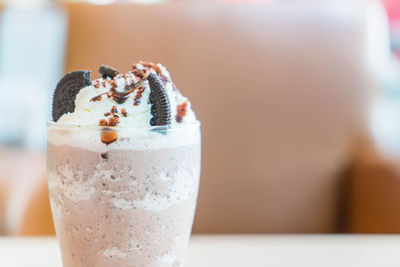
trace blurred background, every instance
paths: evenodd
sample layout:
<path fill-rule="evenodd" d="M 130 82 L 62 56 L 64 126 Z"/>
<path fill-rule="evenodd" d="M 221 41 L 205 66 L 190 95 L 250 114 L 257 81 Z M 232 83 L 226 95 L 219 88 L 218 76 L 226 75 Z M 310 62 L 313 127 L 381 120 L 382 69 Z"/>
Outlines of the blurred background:
<path fill-rule="evenodd" d="M 203 158 L 202 179 L 194 232 L 201 233 L 400 233 L 400 0 L 315 1 L 209 0 L 147 0 L 135 1 L 91 0 L 85 1 L 11 0 L 0 3 L 0 235 L 50 235 L 54 233 L 48 201 L 45 168 L 45 130 L 50 114 L 52 92 L 63 73 L 78 69 L 89 69 L 96 75 L 98 66 L 103 63 L 113 66 L 122 71 L 128 71 L 132 63 L 143 60 L 163 63 L 171 72 L 176 83 L 191 101 L 198 117 L 203 123 Z"/>

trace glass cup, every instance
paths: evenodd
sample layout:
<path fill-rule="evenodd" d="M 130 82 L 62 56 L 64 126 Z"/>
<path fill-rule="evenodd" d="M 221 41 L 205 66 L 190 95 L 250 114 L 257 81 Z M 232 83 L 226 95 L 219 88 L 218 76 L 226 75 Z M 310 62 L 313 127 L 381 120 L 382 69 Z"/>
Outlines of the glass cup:
<path fill-rule="evenodd" d="M 98 267 L 123 266 L 182 266 L 192 227 L 197 198 L 200 175 L 201 145 L 200 123 L 168 129 L 161 127 L 141 128 L 115 127 L 111 128 L 67 125 L 48 122 L 48 181 L 50 200 L 56 232 L 62 254 L 63 267 L 94 266 Z"/>

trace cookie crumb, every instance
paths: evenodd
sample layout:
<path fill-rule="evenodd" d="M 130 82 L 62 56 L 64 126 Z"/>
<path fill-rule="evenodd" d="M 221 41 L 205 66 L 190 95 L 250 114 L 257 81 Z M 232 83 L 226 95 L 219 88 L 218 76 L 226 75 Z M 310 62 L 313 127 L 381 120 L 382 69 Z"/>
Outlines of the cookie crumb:
<path fill-rule="evenodd" d="M 102 118 L 99 122 L 99 126 L 107 126 L 108 125 L 107 120 L 103 119 Z"/>
<path fill-rule="evenodd" d="M 116 131 L 112 131 L 106 130 L 108 131 L 103 131 L 101 135 L 101 142 L 107 145 L 108 145 L 116 141 L 118 137 L 118 133 Z"/>
<path fill-rule="evenodd" d="M 177 114 L 175 118 L 178 123 L 182 123 L 184 115 L 185 116 L 187 112 L 188 101 L 185 101 L 183 104 L 179 105 L 178 104 L 177 110 Z"/>

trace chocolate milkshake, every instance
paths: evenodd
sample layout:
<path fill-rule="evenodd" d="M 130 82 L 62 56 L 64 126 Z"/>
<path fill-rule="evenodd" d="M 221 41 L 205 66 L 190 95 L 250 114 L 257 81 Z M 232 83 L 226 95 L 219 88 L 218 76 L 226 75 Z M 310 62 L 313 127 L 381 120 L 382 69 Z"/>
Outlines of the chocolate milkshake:
<path fill-rule="evenodd" d="M 178 91 L 166 69 L 159 64 L 141 62 L 134 65 L 132 71 L 122 75 L 106 65 L 98 69 L 103 77 L 90 82 L 89 72 L 81 71 L 68 74 L 60 81 L 55 92 L 53 106 L 53 120 L 48 127 L 48 178 L 50 198 L 57 235 L 62 253 L 64 267 L 97 266 L 182 266 L 191 230 L 196 204 L 200 173 L 200 125 L 191 109 L 190 102 Z"/>

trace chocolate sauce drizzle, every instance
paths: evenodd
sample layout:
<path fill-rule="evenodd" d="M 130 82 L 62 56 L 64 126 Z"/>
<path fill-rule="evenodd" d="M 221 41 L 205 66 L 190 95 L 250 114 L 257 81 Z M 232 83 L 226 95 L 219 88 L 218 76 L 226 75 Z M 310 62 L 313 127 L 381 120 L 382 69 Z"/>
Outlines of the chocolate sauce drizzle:
<path fill-rule="evenodd" d="M 102 100 L 102 95 L 106 94 L 104 93 L 99 95 L 98 95 L 94 97 L 89 101 L 93 102 L 96 102 Z"/>
<path fill-rule="evenodd" d="M 143 79 L 138 82 L 134 84 L 125 86 L 125 90 L 121 92 L 116 90 L 117 86 L 114 80 L 108 80 L 106 81 L 110 83 L 111 87 L 109 92 L 103 93 L 96 96 L 91 99 L 92 102 L 99 101 L 102 99 L 102 95 L 108 94 L 107 95 L 108 97 L 113 99 L 116 103 L 121 104 L 125 103 L 133 92 L 138 89 L 138 92 L 135 97 L 134 105 L 136 106 L 140 104 L 140 99 L 145 89 L 146 88 L 142 87 L 146 79 Z"/>

